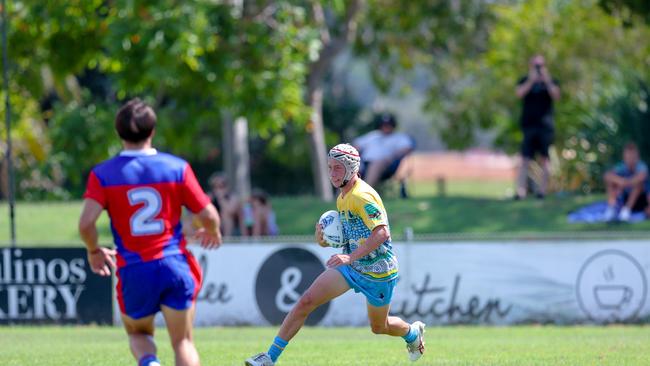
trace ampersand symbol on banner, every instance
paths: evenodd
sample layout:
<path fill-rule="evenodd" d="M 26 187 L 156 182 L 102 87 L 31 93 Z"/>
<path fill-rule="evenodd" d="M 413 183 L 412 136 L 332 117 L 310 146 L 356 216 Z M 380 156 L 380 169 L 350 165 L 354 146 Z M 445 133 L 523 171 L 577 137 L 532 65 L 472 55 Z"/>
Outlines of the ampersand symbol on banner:
<path fill-rule="evenodd" d="M 281 286 L 276 295 L 275 302 L 278 309 L 284 312 L 290 312 L 293 306 L 298 300 L 300 298 L 300 294 L 296 290 L 302 279 L 302 273 L 297 267 L 289 267 L 282 272 L 281 277 Z M 287 299 L 291 300 L 289 302 L 285 301 Z"/>
<path fill-rule="evenodd" d="M 321 259 L 309 250 L 295 247 L 281 247 L 270 255 L 261 265 L 256 276 L 255 285 L 255 298 L 259 310 L 265 319 L 272 325 L 279 325 L 309 287 L 325 269 Z M 306 320 L 305 325 L 318 325 L 328 312 L 330 303 L 326 303 L 314 310 Z"/>

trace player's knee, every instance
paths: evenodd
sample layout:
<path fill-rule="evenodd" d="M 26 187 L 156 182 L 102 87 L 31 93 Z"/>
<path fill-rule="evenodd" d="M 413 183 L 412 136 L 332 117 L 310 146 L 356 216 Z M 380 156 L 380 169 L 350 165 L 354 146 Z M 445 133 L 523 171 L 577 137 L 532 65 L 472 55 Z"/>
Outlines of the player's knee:
<path fill-rule="evenodd" d="M 309 309 L 313 307 L 314 305 L 314 301 L 312 296 L 307 293 L 300 298 L 300 299 L 298 303 L 298 307 L 301 309 Z"/>
<path fill-rule="evenodd" d="M 386 334 L 388 330 L 387 326 L 384 322 L 383 324 L 371 324 L 371 329 L 372 333 L 377 334 Z"/>
<path fill-rule="evenodd" d="M 189 347 L 194 347 L 192 340 L 188 337 L 180 337 L 178 338 L 172 338 L 171 341 L 173 349 L 176 351 Z"/>
<path fill-rule="evenodd" d="M 302 311 L 311 311 L 315 306 L 315 301 L 313 297 L 310 293 L 305 293 L 299 300 L 297 304 L 298 309 Z"/>

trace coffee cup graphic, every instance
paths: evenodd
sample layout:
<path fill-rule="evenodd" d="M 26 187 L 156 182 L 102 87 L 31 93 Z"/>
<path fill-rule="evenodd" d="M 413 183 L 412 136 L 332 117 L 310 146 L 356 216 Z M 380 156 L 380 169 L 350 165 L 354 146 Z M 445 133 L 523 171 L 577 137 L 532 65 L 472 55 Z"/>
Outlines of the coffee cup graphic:
<path fill-rule="evenodd" d="M 602 309 L 619 310 L 632 299 L 633 293 L 632 289 L 630 287 L 623 285 L 596 285 L 593 289 L 595 299 L 598 306 Z"/>
<path fill-rule="evenodd" d="M 644 268 L 633 255 L 619 249 L 605 249 L 595 253 L 587 259 L 579 271 L 576 283 L 576 293 L 579 307 L 589 319 L 596 322 L 623 322 L 639 320 L 639 315 L 646 302 L 648 291 L 647 277 Z M 645 254 L 639 252 L 635 255 L 640 258 L 645 258 Z"/>

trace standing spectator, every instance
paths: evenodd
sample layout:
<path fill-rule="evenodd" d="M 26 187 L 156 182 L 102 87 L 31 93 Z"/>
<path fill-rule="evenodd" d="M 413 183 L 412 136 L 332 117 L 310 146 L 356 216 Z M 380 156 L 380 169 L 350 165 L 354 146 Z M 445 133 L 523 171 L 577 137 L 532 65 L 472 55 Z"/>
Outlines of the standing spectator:
<path fill-rule="evenodd" d="M 522 157 L 522 163 L 519 175 L 515 199 L 525 198 L 527 192 L 528 170 L 530 162 L 539 154 L 541 158 L 542 180 L 537 193 L 538 198 L 543 199 L 547 191 L 549 176 L 549 148 L 554 138 L 554 101 L 560 98 L 560 89 L 558 85 L 558 81 L 552 78 L 546 66 L 544 56 L 536 55 L 530 59 L 528 75 L 521 78 L 516 89 L 516 94 L 523 102 L 523 106 L 520 123 L 524 136 L 521 149 Z"/>
<path fill-rule="evenodd" d="M 605 220 L 610 221 L 616 217 L 616 211 L 617 203 L 621 202 L 622 206 L 618 215 L 619 221 L 629 221 L 632 211 L 643 211 L 648 206 L 647 193 L 647 187 L 648 169 L 646 164 L 640 160 L 638 148 L 636 144 L 630 142 L 625 145 L 623 153 L 623 161 L 605 174 L 604 179 L 606 185 L 608 201 L 608 206 L 605 213 Z"/>
<path fill-rule="evenodd" d="M 360 152 L 363 159 L 360 170 L 361 177 L 371 186 L 374 187 L 379 183 L 392 177 L 396 172 L 403 158 L 413 151 L 415 145 L 413 139 L 405 133 L 396 132 L 397 122 L 395 116 L 389 113 L 385 113 L 378 116 L 375 121 L 376 129 L 355 139 L 353 144 Z"/>
<path fill-rule="evenodd" d="M 240 200 L 237 195 L 230 190 L 230 188 L 227 177 L 221 173 L 216 173 L 211 176 L 209 181 L 210 185 L 210 190 L 208 194 L 213 204 L 218 210 L 221 216 L 221 230 L 224 236 L 233 236 L 240 227 L 242 207 Z"/>
<path fill-rule="evenodd" d="M 279 230 L 276 221 L 275 214 L 272 208 L 268 195 L 264 192 L 260 190 L 254 190 L 251 196 L 251 202 L 253 218 L 253 225 L 252 236 L 274 236 L 279 234 Z"/>
<path fill-rule="evenodd" d="M 115 127 L 125 149 L 120 154 L 94 167 L 88 179 L 79 226 L 80 235 L 87 248 L 88 263 L 92 271 L 102 276 L 111 276 L 111 268 L 117 267 L 118 282 L 116 289 L 123 324 L 128 335 L 131 351 L 139 366 L 160 366 L 153 337 L 155 315 L 162 311 L 175 355 L 175 365 L 199 366 L 199 357 L 193 342 L 192 330 L 196 297 L 201 287 L 202 270 L 187 248 L 180 221 L 183 205 L 197 215 L 203 227 L 194 234 L 204 248 L 217 248 L 221 243 L 218 212 L 200 187 L 188 162 L 172 155 L 158 152 L 151 145 L 157 118 L 152 108 L 136 98 L 125 104 L 117 113 Z M 99 246 L 96 222 L 104 208 L 108 211 L 117 251 Z M 116 254 L 117 266 L 113 258 Z"/>

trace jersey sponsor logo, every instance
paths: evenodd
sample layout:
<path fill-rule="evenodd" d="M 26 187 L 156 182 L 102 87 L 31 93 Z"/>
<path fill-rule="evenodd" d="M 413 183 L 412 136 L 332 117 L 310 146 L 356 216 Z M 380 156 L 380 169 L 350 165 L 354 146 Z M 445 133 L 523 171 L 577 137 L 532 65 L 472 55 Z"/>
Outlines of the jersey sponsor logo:
<path fill-rule="evenodd" d="M 364 206 L 364 209 L 366 213 L 370 219 L 375 220 L 380 219 L 382 214 L 380 209 L 375 204 L 369 203 Z"/>

